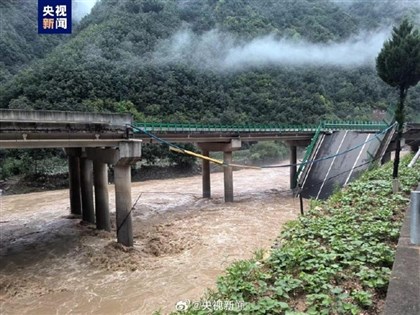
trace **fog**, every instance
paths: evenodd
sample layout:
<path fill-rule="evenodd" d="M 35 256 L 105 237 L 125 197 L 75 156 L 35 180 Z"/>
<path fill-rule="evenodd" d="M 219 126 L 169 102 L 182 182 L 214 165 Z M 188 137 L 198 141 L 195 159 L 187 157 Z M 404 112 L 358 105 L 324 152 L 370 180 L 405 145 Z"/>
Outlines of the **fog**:
<path fill-rule="evenodd" d="M 92 8 L 98 0 L 73 0 L 72 3 L 72 9 L 73 19 L 77 21 L 79 21 L 86 15 L 90 13 Z"/>
<path fill-rule="evenodd" d="M 256 38 L 247 42 L 242 41 L 229 34 L 215 30 L 199 35 L 194 34 L 191 30 L 186 29 L 178 32 L 170 38 L 161 42 L 153 56 L 153 62 L 158 63 L 182 63 L 202 68 L 211 68 L 215 70 L 240 70 L 246 68 L 272 65 L 277 66 L 304 66 L 308 65 L 327 66 L 352 67 L 367 65 L 374 65 L 376 57 L 382 47 L 385 40 L 390 37 L 391 29 L 383 29 L 372 32 L 363 32 L 353 36 L 344 41 L 319 44 L 306 41 L 288 38 L 278 38 L 272 35 Z"/>

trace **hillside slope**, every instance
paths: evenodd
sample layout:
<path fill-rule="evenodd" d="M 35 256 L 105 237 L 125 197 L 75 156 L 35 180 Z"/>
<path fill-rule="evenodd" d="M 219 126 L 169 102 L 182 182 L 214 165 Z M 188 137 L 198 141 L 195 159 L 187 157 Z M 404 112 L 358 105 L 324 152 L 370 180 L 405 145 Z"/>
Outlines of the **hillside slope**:
<path fill-rule="evenodd" d="M 64 41 L 65 37 L 55 36 L 42 36 L 38 35 L 37 24 L 37 2 L 26 0 L 3 0 L 0 4 L 0 17 L 1 21 L 0 34 L 0 49 L 1 53 L 0 66 L 0 83 L 9 79 L 12 75 L 16 73 L 33 60 L 38 58 L 42 58 L 56 46 Z"/>
<path fill-rule="evenodd" d="M 414 6 L 397 10 L 391 17 L 366 7 L 364 15 L 359 16 L 361 4 L 356 1 L 350 5 L 328 1 L 225 0 L 192 1 L 186 0 L 103 0 L 93 8 L 91 14 L 82 20 L 73 37 L 44 59 L 33 64 L 5 82 L 0 88 L 0 107 L 100 111 L 116 111 L 129 110 L 137 113 L 137 119 L 156 121 L 219 123 L 316 122 L 322 119 L 370 119 L 372 109 L 385 109 L 396 100 L 396 94 L 377 78 L 373 62 L 355 67 L 332 65 L 306 64 L 302 66 L 278 64 L 267 64 L 226 71 L 209 65 L 203 66 L 193 58 L 198 55 L 203 61 L 208 50 L 214 55 L 231 42 L 236 45 L 271 34 L 276 40 L 286 39 L 297 42 L 326 44 L 346 41 L 362 31 L 373 32 L 384 22 L 389 29 L 391 22 L 397 22 L 405 15 L 415 16 L 419 10 Z M 410 92 L 408 118 L 420 111 L 420 105 L 413 100 L 420 98 L 420 87 Z M 388 1 L 388 6 L 398 7 L 397 1 Z M 174 44 L 184 48 L 173 52 Z M 193 43 L 184 47 L 182 40 Z M 180 55 L 178 59 L 171 60 L 176 53 Z M 165 51 L 168 42 L 171 50 Z"/>

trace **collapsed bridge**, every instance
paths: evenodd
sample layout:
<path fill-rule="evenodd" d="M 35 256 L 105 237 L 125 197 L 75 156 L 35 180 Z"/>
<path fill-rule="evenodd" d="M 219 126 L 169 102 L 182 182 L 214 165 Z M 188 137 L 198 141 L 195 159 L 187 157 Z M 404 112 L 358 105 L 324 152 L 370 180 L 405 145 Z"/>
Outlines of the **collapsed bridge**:
<path fill-rule="evenodd" d="M 108 165 L 113 165 L 115 180 L 117 236 L 118 242 L 128 246 L 133 246 L 131 211 L 132 206 L 131 189 L 131 166 L 141 159 L 141 143 L 153 143 L 161 140 L 171 143 L 187 142 L 196 144 L 206 158 L 213 151 L 223 152 L 224 188 L 225 202 L 233 202 L 233 179 L 232 152 L 240 149 L 244 141 L 282 140 L 290 146 L 290 164 L 282 167 L 290 167 L 290 188 L 299 187 L 300 193 L 306 197 L 325 198 L 337 186 L 343 186 L 373 161 L 387 157 L 392 149 L 394 136 L 393 127 L 381 122 L 324 122 L 319 125 L 262 125 L 228 126 L 190 124 L 134 123 L 130 114 L 85 113 L 79 112 L 10 110 L 0 110 L 0 149 L 33 148 L 63 148 L 68 156 L 70 204 L 71 214 L 81 215 L 84 221 L 95 223 L 98 229 L 111 230 L 109 215 L 108 178 Z M 202 167 L 203 198 L 211 198 L 209 160 L 203 159 Z M 411 124 L 406 127 L 407 143 L 414 148 L 419 145 L 419 125 Z M 297 147 L 308 147 L 302 163 L 297 163 Z M 311 188 L 313 186 L 323 187 L 317 191 Z M 330 178 L 334 179 L 330 186 Z"/>

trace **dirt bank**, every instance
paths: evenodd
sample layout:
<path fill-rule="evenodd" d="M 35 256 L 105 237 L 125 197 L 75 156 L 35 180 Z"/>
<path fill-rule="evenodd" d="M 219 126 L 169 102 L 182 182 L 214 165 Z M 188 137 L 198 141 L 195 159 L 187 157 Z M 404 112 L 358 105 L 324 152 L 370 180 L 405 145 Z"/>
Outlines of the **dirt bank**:
<path fill-rule="evenodd" d="M 62 190 L 1 197 L 0 216 L 1 243 L 0 248 L 0 314 L 149 314 L 161 308 L 164 313 L 171 311 L 177 301 L 201 297 L 207 287 L 213 286 L 217 277 L 233 261 L 249 257 L 259 248 L 269 248 L 279 231 L 283 223 L 295 218 L 298 212 L 298 201 L 292 198 L 287 190 L 288 169 L 244 170 L 234 173 L 235 203 L 226 204 L 222 201 L 223 191 L 223 179 L 220 173 L 212 174 L 212 200 L 201 199 L 201 180 L 199 176 L 166 180 L 154 180 L 133 184 L 133 203 L 139 195 L 139 201 L 133 213 L 134 223 L 135 247 L 130 250 L 122 248 L 114 243 L 115 230 L 111 233 L 96 231 L 93 226 L 81 224 L 79 219 L 68 218 L 68 190 Z M 110 185 L 110 204 L 114 205 L 114 190 Z"/>

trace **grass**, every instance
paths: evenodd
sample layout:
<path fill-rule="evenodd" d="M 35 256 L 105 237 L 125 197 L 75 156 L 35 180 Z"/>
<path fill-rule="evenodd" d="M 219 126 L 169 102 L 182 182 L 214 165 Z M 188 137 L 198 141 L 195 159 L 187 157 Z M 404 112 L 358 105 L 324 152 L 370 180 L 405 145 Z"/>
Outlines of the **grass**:
<path fill-rule="evenodd" d="M 400 173 L 402 192 L 398 194 L 393 194 L 391 184 L 392 164 L 365 173 L 360 179 L 332 196 L 325 202 L 312 202 L 310 211 L 304 216 L 287 224 L 280 235 L 281 246 L 265 256 L 264 250 L 258 250 L 252 259 L 238 261 L 232 264 L 217 281 L 217 290 L 209 291 L 200 301 L 192 302 L 187 310 L 174 312 L 173 314 L 285 314 L 289 315 L 304 314 L 380 314 L 381 304 L 385 297 L 399 234 L 405 210 L 409 202 L 407 193 L 420 182 L 420 167 L 418 163 L 414 168 L 409 169 L 405 166 L 409 163 L 410 155 L 401 160 Z"/>

